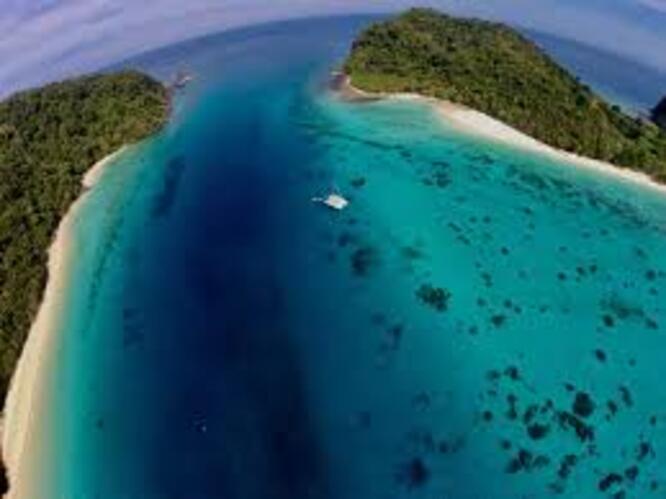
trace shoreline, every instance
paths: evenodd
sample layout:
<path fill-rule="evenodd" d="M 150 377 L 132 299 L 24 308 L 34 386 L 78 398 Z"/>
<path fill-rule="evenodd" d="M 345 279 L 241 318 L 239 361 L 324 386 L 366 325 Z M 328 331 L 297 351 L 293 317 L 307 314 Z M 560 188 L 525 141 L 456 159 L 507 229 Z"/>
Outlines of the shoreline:
<path fill-rule="evenodd" d="M 5 498 L 37 497 L 41 481 L 34 479 L 34 472 L 39 469 L 40 446 L 46 446 L 48 427 L 40 421 L 48 412 L 47 400 L 49 396 L 47 377 L 54 366 L 59 327 L 61 323 L 64 302 L 71 275 L 71 267 L 74 256 L 73 247 L 76 216 L 88 195 L 89 190 L 99 181 L 107 166 L 129 147 L 125 146 L 95 163 L 86 173 L 82 179 L 83 192 L 72 204 L 60 222 L 48 252 L 48 279 L 41 303 L 24 345 L 9 386 L 0 428 L 2 432 L 2 456 L 11 487 Z"/>
<path fill-rule="evenodd" d="M 382 99 L 424 102 L 433 107 L 441 120 L 448 125 L 460 132 L 504 145 L 564 162 L 572 166 L 599 173 L 643 187 L 666 196 L 666 185 L 659 183 L 645 173 L 600 160 L 578 155 L 549 145 L 538 140 L 505 123 L 477 110 L 453 102 L 413 93 L 370 93 L 354 87 L 349 76 L 340 74 L 334 76 L 334 80 L 331 86 L 333 90 L 338 92 L 343 99 L 352 102 L 374 102 Z"/>

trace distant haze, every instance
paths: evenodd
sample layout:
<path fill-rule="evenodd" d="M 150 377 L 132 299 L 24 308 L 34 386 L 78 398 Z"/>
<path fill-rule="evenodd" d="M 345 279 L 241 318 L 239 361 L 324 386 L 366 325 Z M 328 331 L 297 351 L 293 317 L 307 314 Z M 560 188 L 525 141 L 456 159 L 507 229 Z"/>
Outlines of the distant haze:
<path fill-rule="evenodd" d="M 68 76 L 98 69 L 138 53 L 189 38 L 234 27 L 294 17 L 348 13 L 389 12 L 412 6 L 412 2 L 395 0 L 141 0 L 3 0 L 0 18 L 0 95 Z M 666 0 L 431 0 L 419 4 L 436 7 L 452 13 L 494 19 L 574 39 L 630 57 L 634 60 L 666 72 Z"/>

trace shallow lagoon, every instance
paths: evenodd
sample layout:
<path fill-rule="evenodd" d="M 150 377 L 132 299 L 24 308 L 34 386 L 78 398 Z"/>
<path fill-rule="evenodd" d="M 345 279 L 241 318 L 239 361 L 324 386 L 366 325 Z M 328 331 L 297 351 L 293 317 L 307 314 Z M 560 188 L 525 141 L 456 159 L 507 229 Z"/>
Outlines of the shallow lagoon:
<path fill-rule="evenodd" d="M 427 106 L 405 102 L 343 103 L 326 91 L 326 76 L 362 19 L 283 25 L 202 41 L 144 58 L 136 64 L 163 76 L 186 59 L 201 78 L 180 100 L 170 129 L 116 161 L 92 194 L 78 220 L 78 257 L 53 384 L 53 440 L 44 454 L 45 497 L 240 498 L 342 498 L 431 497 L 462 498 L 573 497 L 658 497 L 663 494 L 666 396 L 659 388 L 666 327 L 666 200 L 648 190 L 470 138 L 445 126 Z M 342 213 L 329 212 L 309 200 L 334 186 L 351 199 L 351 206 Z"/>

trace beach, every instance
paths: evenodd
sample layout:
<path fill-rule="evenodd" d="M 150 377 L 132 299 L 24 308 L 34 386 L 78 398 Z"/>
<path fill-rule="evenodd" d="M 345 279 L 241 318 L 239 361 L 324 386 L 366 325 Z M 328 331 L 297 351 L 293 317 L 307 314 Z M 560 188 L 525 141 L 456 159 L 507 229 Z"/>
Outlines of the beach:
<path fill-rule="evenodd" d="M 666 194 L 666 185 L 660 184 L 644 173 L 595 159 L 582 156 L 550 146 L 484 113 L 456 103 L 412 93 L 399 93 L 387 94 L 366 92 L 353 86 L 349 77 L 343 78 L 337 76 L 338 80 L 334 86 L 344 100 L 363 102 L 374 101 L 384 98 L 389 99 L 425 102 L 433 106 L 437 113 L 445 123 L 461 132 L 532 153 L 544 155 L 558 161 L 604 174 Z"/>
<path fill-rule="evenodd" d="M 38 313 L 31 328 L 15 371 L 5 403 L 2 430 L 2 452 L 11 487 L 6 497 L 37 497 L 41 481 L 33 479 L 40 470 L 37 460 L 41 446 L 47 445 L 49 428 L 43 416 L 49 414 L 49 393 L 47 381 L 53 371 L 64 302 L 70 280 L 73 258 L 73 239 L 76 216 L 84 203 L 87 191 L 95 185 L 108 165 L 125 150 L 126 146 L 104 158 L 90 168 L 82 181 L 85 191 L 72 205 L 61 222 L 49 250 L 48 263 L 48 281 Z"/>

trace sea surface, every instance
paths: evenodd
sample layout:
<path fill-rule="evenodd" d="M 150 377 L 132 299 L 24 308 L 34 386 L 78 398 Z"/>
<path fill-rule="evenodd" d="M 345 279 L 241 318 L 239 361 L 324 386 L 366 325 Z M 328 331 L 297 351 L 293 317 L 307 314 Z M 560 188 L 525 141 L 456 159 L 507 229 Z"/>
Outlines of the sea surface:
<path fill-rule="evenodd" d="M 658 69 L 613 53 L 572 40 L 566 39 L 554 35 L 526 29 L 525 34 L 559 62 L 605 98 L 620 106 L 627 112 L 634 115 L 647 116 L 666 94 L 666 68 Z"/>
<path fill-rule="evenodd" d="M 373 499 L 657 498 L 666 495 L 666 392 L 662 389 L 666 335 L 666 198 L 649 189 L 462 135 L 442 122 L 427 105 L 405 102 L 345 103 L 327 89 L 330 74 L 367 18 L 317 19 L 259 27 L 193 41 L 150 54 L 130 63 L 165 79 L 183 67 L 196 74 L 196 82 L 177 96 L 170 125 L 158 136 L 130 150 L 110 166 L 76 218 L 76 259 L 54 371 L 50 377 L 52 442 L 44 446 L 41 499 Z M 350 200 L 348 209 L 336 213 L 311 201 L 336 189 Z"/>

